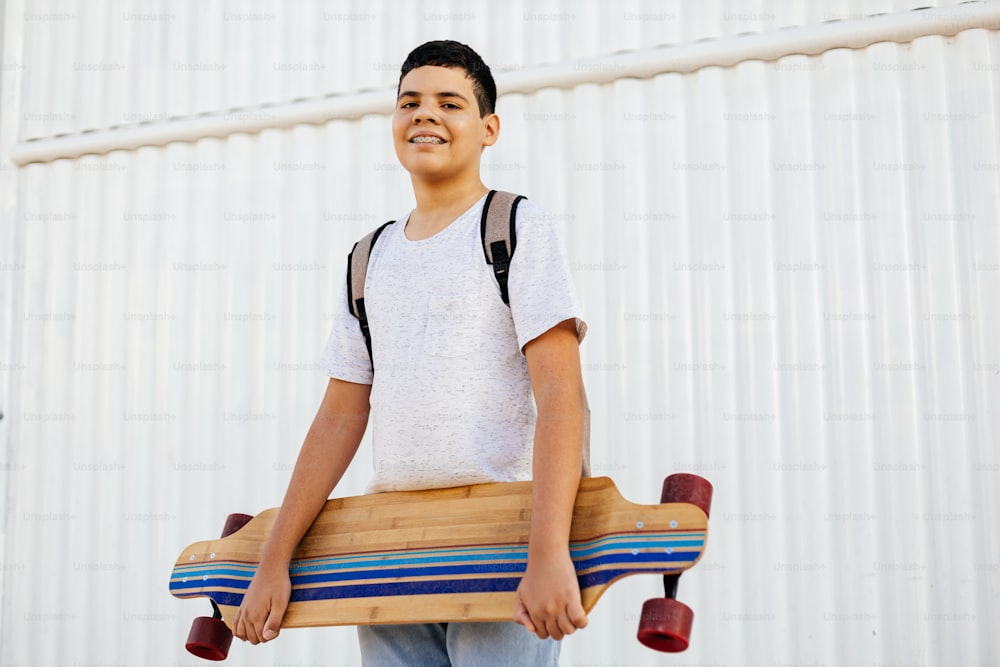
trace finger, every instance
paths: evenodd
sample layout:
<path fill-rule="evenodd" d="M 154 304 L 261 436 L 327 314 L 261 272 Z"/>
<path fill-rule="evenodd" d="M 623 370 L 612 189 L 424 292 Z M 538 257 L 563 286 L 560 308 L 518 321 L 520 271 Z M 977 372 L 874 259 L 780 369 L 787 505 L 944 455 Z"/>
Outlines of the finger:
<path fill-rule="evenodd" d="M 568 609 L 569 617 L 575 628 L 581 629 L 587 627 L 589 620 L 586 612 L 580 603 L 572 603 Z"/>
<path fill-rule="evenodd" d="M 572 634 L 577 628 L 570 618 L 568 610 L 564 610 L 564 612 L 559 615 L 556 620 L 561 635 L 564 636 Z"/>
<path fill-rule="evenodd" d="M 563 630 L 562 624 L 558 616 L 551 616 L 547 622 L 547 632 L 552 638 L 558 641 L 563 639 L 566 633 Z"/>
<path fill-rule="evenodd" d="M 287 605 L 273 600 L 271 610 L 265 622 L 262 633 L 262 637 L 264 641 L 269 641 L 279 636 L 282 619 Z"/>
<path fill-rule="evenodd" d="M 535 633 L 536 629 L 527 610 L 519 598 L 518 598 L 515 604 L 514 617 L 514 621 L 520 624 L 530 632 Z"/>
<path fill-rule="evenodd" d="M 241 628 L 242 616 L 242 607 L 238 608 L 233 620 L 233 633 L 235 637 L 241 640 L 245 640 L 245 634 Z"/>
<path fill-rule="evenodd" d="M 245 623 L 245 631 L 247 639 L 252 645 L 256 645 L 260 643 L 259 631 L 260 623 L 252 620 L 248 613 Z"/>
<path fill-rule="evenodd" d="M 251 640 L 250 634 L 252 627 L 245 610 L 240 619 L 238 629 L 237 628 L 238 635 L 244 642 Z"/>
<path fill-rule="evenodd" d="M 547 639 L 550 635 L 549 626 L 545 617 L 539 614 L 532 616 L 532 621 L 535 627 L 535 633 L 539 639 Z"/>

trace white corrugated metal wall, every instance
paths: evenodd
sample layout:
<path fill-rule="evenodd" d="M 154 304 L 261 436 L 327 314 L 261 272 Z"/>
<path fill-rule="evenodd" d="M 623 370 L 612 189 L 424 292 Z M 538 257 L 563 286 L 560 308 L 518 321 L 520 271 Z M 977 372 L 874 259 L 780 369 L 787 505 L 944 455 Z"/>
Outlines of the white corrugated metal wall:
<path fill-rule="evenodd" d="M 652 655 L 633 641 L 640 602 L 658 591 L 654 577 L 622 581 L 595 608 L 589 628 L 565 643 L 563 665 L 716 664 L 996 664 L 1000 657 L 994 630 L 1000 624 L 998 352 L 1000 149 L 996 2 L 914 12 L 927 2 L 700 3 L 697 10 L 678 2 L 316 3 L 104 3 L 6 1 L 0 121 L 0 433 L 4 507 L 0 663 L 18 665 L 195 663 L 181 649 L 189 620 L 205 606 L 169 597 L 166 575 L 182 546 L 217 532 L 226 513 L 277 505 L 324 384 L 314 364 L 325 337 L 332 290 L 351 242 L 382 219 L 406 212 L 411 200 L 406 175 L 395 162 L 380 96 L 358 92 L 392 85 L 405 52 L 426 39 L 450 36 L 474 45 L 502 76 L 503 139 L 487 153 L 485 175 L 491 186 L 523 191 L 549 208 L 562 224 L 592 329 L 583 351 L 594 414 L 594 471 L 611 475 L 634 501 L 655 501 L 662 476 L 680 468 L 702 473 L 716 484 L 711 540 L 705 560 L 681 582 L 681 596 L 697 613 L 692 648 L 680 657 Z M 269 647 L 233 647 L 233 664 L 356 665 L 353 629 L 291 631 Z M 364 452 L 337 493 L 359 493 L 367 475 Z M 299 112 L 314 119 L 334 109 L 325 125 L 285 122 Z"/>

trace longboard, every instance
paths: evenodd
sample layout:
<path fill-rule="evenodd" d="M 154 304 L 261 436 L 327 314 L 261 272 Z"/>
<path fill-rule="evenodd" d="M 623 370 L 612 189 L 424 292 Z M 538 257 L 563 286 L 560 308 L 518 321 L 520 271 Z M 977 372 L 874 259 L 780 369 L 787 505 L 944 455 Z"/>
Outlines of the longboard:
<path fill-rule="evenodd" d="M 511 482 L 409 492 L 394 492 L 329 500 L 297 548 L 290 569 L 292 592 L 281 628 L 402 623 L 512 621 L 516 589 L 525 570 L 531 510 L 531 482 Z M 677 576 L 699 560 L 706 545 L 711 485 L 698 476 L 681 474 L 666 478 L 660 504 L 638 505 L 625 500 L 609 477 L 582 479 L 575 504 L 569 550 L 577 571 L 584 609 L 589 612 L 612 582 L 633 574 L 663 574 L 668 598 L 674 598 Z M 208 659 L 224 659 L 231 636 L 225 637 L 258 565 L 259 555 L 279 510 L 270 508 L 254 517 L 232 514 L 222 538 L 194 543 L 179 555 L 170 577 L 170 593 L 179 598 L 210 597 L 217 614 L 212 630 L 208 619 L 197 619 L 187 649 Z M 672 619 L 675 615 L 692 616 L 689 609 L 675 600 L 659 598 L 640 622 L 640 641 L 660 650 L 684 650 L 691 618 Z"/>

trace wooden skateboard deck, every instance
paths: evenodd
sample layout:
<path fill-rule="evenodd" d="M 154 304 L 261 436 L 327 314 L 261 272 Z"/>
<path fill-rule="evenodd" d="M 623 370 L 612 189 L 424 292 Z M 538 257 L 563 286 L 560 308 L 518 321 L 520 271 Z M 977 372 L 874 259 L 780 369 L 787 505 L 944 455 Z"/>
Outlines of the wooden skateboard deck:
<path fill-rule="evenodd" d="M 386 493 L 330 500 L 302 540 L 290 565 L 291 596 L 282 627 L 432 622 L 511 621 L 517 588 L 526 566 L 531 503 L 531 482 L 486 484 L 425 491 Z M 581 479 L 573 516 L 570 551 L 578 574 L 584 608 L 589 612 L 612 582 L 632 574 L 678 574 L 697 563 L 707 542 L 707 517 L 704 509 L 684 501 L 640 506 L 624 499 L 609 477 Z M 257 567 L 259 555 L 279 510 L 265 510 L 228 537 L 194 543 L 179 555 L 170 577 L 170 593 L 179 598 L 207 597 L 214 601 L 229 628 Z"/>

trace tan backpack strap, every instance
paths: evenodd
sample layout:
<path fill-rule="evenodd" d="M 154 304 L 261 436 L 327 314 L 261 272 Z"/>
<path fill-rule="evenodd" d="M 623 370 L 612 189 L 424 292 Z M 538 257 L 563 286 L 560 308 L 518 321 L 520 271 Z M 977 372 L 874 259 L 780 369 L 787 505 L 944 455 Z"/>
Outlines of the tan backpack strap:
<path fill-rule="evenodd" d="M 515 222 L 517 206 L 524 196 L 502 191 L 490 191 L 484 203 L 481 219 L 481 236 L 486 262 L 492 266 L 504 304 L 509 305 L 508 280 L 510 263 L 517 243 Z"/>
<path fill-rule="evenodd" d="M 347 285 L 348 305 L 353 315 L 358 319 L 365 341 L 370 360 L 373 364 L 371 337 L 366 313 L 364 297 L 367 269 L 371 251 L 379 236 L 386 227 L 394 222 L 390 220 L 358 241 L 354 246 L 348 258 Z"/>
<path fill-rule="evenodd" d="M 509 306 L 509 296 L 507 284 L 510 264 L 517 243 L 515 222 L 517 205 L 524 197 L 513 193 L 501 191 L 490 191 L 485 202 L 481 219 L 481 236 L 486 262 L 493 267 L 503 302 Z M 590 427 L 591 415 L 585 389 L 584 390 L 584 423 L 582 449 L 582 477 L 591 477 L 590 456 Z"/>

